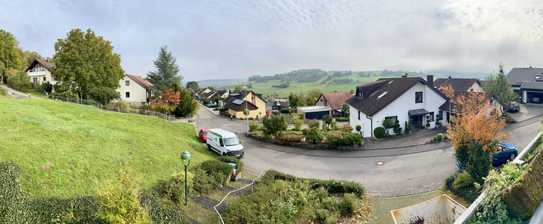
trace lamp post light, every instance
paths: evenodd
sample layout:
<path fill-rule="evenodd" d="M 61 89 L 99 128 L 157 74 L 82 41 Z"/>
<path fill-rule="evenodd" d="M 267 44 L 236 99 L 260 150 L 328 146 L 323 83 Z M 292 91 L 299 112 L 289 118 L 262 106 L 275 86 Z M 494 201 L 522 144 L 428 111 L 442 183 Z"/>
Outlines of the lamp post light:
<path fill-rule="evenodd" d="M 188 177 L 187 173 L 188 167 L 190 164 L 191 156 L 190 152 L 186 151 L 185 151 L 181 153 L 181 158 L 183 162 L 184 167 L 185 185 L 184 183 L 185 189 L 185 201 L 184 205 L 187 206 L 188 204 Z"/>

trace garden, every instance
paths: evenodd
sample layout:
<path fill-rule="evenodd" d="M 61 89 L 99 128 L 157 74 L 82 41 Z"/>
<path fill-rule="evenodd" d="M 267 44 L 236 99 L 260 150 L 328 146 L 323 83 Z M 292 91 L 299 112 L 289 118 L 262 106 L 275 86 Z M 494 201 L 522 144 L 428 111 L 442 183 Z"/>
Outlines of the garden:
<path fill-rule="evenodd" d="M 274 115 L 264 118 L 261 124 L 253 122 L 249 125 L 249 136 L 260 140 L 282 145 L 287 145 L 313 149 L 349 150 L 355 149 L 363 145 L 363 138 L 359 133 L 355 133 L 350 126 L 339 126 L 333 118 L 328 116 L 324 118 L 322 122 L 314 120 L 308 122 L 307 128 L 304 128 L 304 120 L 300 118 L 296 113 L 291 115 Z"/>
<path fill-rule="evenodd" d="M 255 187 L 255 191 L 246 196 L 230 202 L 228 207 L 224 214 L 225 223 L 234 223 L 238 224 L 255 223 L 356 223 L 368 223 L 371 211 L 364 188 L 359 184 L 354 182 L 340 181 L 307 179 L 299 178 L 274 171 L 267 171 L 257 183 Z"/>

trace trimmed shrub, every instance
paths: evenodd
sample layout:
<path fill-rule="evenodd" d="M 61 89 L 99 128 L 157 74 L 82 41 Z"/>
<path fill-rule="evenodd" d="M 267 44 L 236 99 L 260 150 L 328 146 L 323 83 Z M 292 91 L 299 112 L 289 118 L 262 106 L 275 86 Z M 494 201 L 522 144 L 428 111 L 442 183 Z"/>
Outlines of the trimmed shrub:
<path fill-rule="evenodd" d="M 338 122 L 349 122 L 349 117 L 337 117 L 334 119 Z"/>
<path fill-rule="evenodd" d="M 334 131 L 329 131 L 326 136 L 326 141 L 330 144 L 334 146 L 346 146 L 361 145 L 362 141 L 362 140 L 361 136 L 355 133 L 350 132 Z"/>
<path fill-rule="evenodd" d="M 410 133 L 412 129 L 411 128 L 411 124 L 409 122 L 405 121 L 404 126 L 404 130 L 405 128 L 404 132 L 405 134 L 409 134 Z"/>
<path fill-rule="evenodd" d="M 232 171 L 232 167 L 226 163 L 221 161 L 211 160 L 202 162 L 195 171 L 193 181 L 193 189 L 201 194 L 207 194 L 218 188 L 222 186 L 227 182 L 230 175 Z"/>
<path fill-rule="evenodd" d="M 378 127 L 374 129 L 374 136 L 379 139 L 384 137 L 385 135 L 385 128 L 381 127 Z"/>
<path fill-rule="evenodd" d="M 351 193 L 355 195 L 360 198 L 364 195 L 365 190 L 363 186 L 362 186 L 358 183 L 350 181 L 346 181 L 326 180 L 316 180 L 310 179 L 311 185 L 311 189 L 323 188 L 330 194 L 340 194 Z"/>
<path fill-rule="evenodd" d="M 218 178 L 215 178 L 210 175 L 205 171 L 201 169 L 196 169 L 194 172 L 193 183 L 192 188 L 197 192 L 201 194 L 206 194 L 210 193 L 221 186 L 221 182 L 217 181 Z"/>
<path fill-rule="evenodd" d="M 383 127 L 386 129 L 394 128 L 396 120 L 394 119 L 392 119 L 388 118 L 390 119 L 385 119 L 383 122 Z"/>
<path fill-rule="evenodd" d="M 431 141 L 433 143 L 439 143 L 445 140 L 445 138 L 443 134 L 441 133 L 439 133 L 434 136 L 433 137 Z"/>
<path fill-rule="evenodd" d="M 309 142 L 314 144 L 323 142 L 324 136 L 321 130 L 317 128 L 312 128 L 305 132 L 305 138 L 306 142 Z"/>
<path fill-rule="evenodd" d="M 452 187 L 451 191 L 469 201 L 472 201 L 476 199 L 479 193 L 478 194 L 478 190 L 476 187 L 476 181 L 468 172 L 464 171 L 464 172 L 458 174 L 452 183 Z"/>
<path fill-rule="evenodd" d="M 226 178 L 232 171 L 232 167 L 227 164 L 224 162 L 219 161 L 215 160 L 208 160 L 206 161 L 205 161 L 200 164 L 200 168 L 209 174 L 217 173 L 225 177 L 225 180 L 221 181 L 221 183 L 225 183 L 226 182 Z"/>
<path fill-rule="evenodd" d="M 299 131 L 282 131 L 277 137 L 276 139 L 282 142 L 287 143 L 294 143 L 301 142 L 304 137 L 303 133 Z"/>

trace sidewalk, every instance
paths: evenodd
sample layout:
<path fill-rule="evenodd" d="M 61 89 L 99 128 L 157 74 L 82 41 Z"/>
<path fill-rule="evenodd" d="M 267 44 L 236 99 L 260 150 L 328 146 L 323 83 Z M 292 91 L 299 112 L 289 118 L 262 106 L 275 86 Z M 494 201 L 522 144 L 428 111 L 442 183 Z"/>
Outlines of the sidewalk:
<path fill-rule="evenodd" d="M 9 86 L 1 85 L 0 84 L 0 88 L 4 90 L 5 91 L 7 96 L 15 97 L 17 99 L 23 99 L 30 98 L 30 95 L 28 94 L 23 93 L 8 87 Z"/>
<path fill-rule="evenodd" d="M 429 143 L 436 134 L 441 132 L 438 130 L 420 129 L 422 130 L 415 130 L 415 132 L 408 135 L 397 136 L 393 136 L 378 140 L 372 139 L 365 139 L 366 143 L 363 149 L 368 150 L 389 149 L 410 147 L 414 146 L 423 145 Z"/>

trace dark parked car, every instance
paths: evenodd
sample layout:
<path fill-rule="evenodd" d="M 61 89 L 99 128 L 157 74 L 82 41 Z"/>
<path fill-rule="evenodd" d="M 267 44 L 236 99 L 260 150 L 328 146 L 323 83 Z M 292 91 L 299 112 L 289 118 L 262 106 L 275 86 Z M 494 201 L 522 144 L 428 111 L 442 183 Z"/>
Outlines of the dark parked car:
<path fill-rule="evenodd" d="M 514 113 L 519 112 L 520 108 L 520 107 L 519 103 L 518 103 L 514 101 L 512 102 L 506 107 L 506 111 L 510 113 Z"/>
<path fill-rule="evenodd" d="M 508 161 L 512 161 L 518 154 L 518 150 L 517 146 L 514 145 L 509 143 L 503 143 L 503 142 L 499 144 L 499 150 L 492 154 L 492 165 L 495 167 L 499 167 L 508 162 Z"/>

